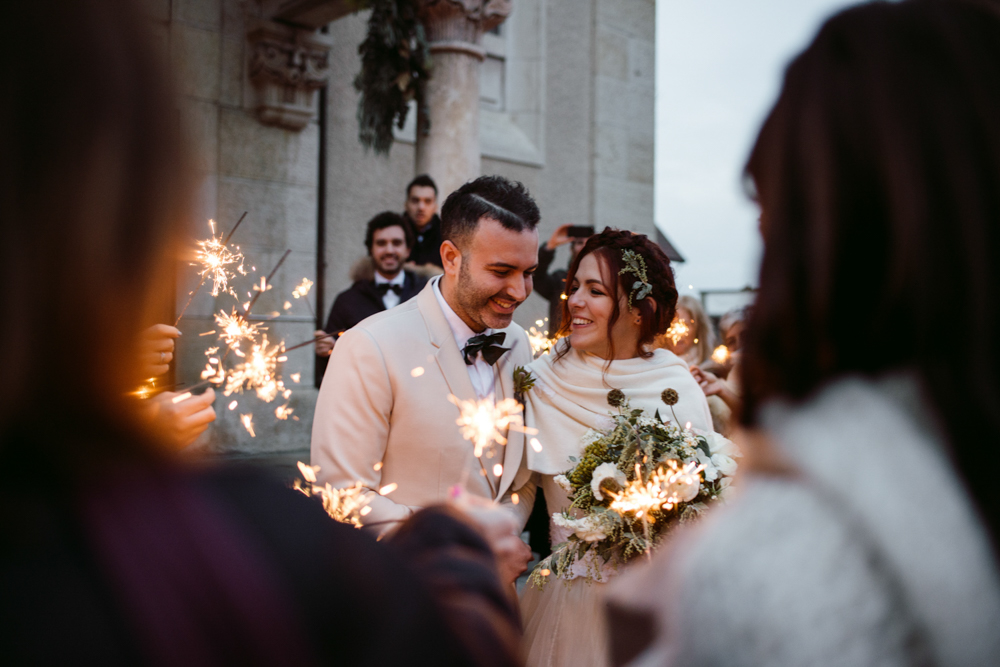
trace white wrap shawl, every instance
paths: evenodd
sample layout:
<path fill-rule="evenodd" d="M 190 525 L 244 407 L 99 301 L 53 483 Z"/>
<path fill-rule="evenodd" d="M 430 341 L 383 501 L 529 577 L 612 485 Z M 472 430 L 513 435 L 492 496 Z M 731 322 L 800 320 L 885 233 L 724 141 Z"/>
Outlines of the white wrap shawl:
<path fill-rule="evenodd" d="M 535 386 L 526 395 L 526 422 L 537 430 L 542 452 L 526 447 L 527 465 L 533 471 L 550 475 L 560 474 L 571 468 L 570 456 L 580 456 L 580 439 L 590 429 L 601 429 L 610 426 L 610 414 L 615 410 L 607 403 L 607 394 L 613 387 L 623 391 L 632 407 L 646 410 L 651 417 L 658 409 L 662 418 L 673 419 L 670 408 L 661 401 L 661 393 L 668 388 L 677 390 L 679 402 L 673 407 L 682 428 L 689 421 L 694 429 L 712 431 L 712 421 L 706 398 L 691 374 L 686 363 L 673 353 L 663 349 L 656 350 L 650 358 L 633 358 L 613 361 L 605 372 L 606 359 L 572 349 L 556 362 L 554 351 L 542 356 L 527 367 L 536 381 Z"/>

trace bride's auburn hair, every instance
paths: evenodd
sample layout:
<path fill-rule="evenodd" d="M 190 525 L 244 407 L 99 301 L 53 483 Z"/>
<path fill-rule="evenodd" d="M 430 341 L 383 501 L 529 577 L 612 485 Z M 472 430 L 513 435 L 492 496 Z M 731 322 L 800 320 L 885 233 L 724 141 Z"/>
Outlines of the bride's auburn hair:
<path fill-rule="evenodd" d="M 620 317 L 629 314 L 628 303 L 634 283 L 640 279 L 632 272 L 622 273 L 624 251 L 631 251 L 643 258 L 646 269 L 646 277 L 652 289 L 648 297 L 638 300 L 632 299 L 632 312 L 637 311 L 641 317 L 640 337 L 638 342 L 639 356 L 646 358 L 652 355 L 650 348 L 656 336 L 665 332 L 674 318 L 678 296 L 670 261 L 660 247 L 645 235 L 608 227 L 601 232 L 590 237 L 571 263 L 567 273 L 562 301 L 562 324 L 556 336 L 564 337 L 570 334 L 571 315 L 569 309 L 568 291 L 584 257 L 593 254 L 598 258 L 603 280 L 608 286 L 616 285 L 616 298 L 607 326 L 607 335 L 611 351 L 610 359 L 614 357 L 613 327 Z M 567 343 L 559 347 L 556 358 L 561 358 L 570 350 L 571 344 L 567 338 Z"/>

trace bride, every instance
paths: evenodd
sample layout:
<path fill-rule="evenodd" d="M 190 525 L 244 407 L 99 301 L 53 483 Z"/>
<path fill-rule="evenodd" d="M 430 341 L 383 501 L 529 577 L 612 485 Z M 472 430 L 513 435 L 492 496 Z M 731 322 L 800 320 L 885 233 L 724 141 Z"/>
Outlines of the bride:
<path fill-rule="evenodd" d="M 570 503 L 567 494 L 553 479 L 574 466 L 570 459 L 582 453 L 581 439 L 588 430 L 610 426 L 608 393 L 612 388 L 622 390 L 633 408 L 642 408 L 651 415 L 666 408 L 659 398 L 664 389 L 672 388 L 680 395 L 673 411 L 682 428 L 689 421 L 693 428 L 710 431 L 712 422 L 706 399 L 684 361 L 664 348 L 648 351 L 655 336 L 665 331 L 674 317 L 677 294 L 668 258 L 646 236 L 610 228 L 590 238 L 573 261 L 566 279 L 567 297 L 563 305 L 563 337 L 552 351 L 527 367 L 536 381 L 525 397 L 527 420 L 537 431 L 542 450 L 526 449 L 528 468 L 532 471 L 531 482 L 519 492 L 529 508 L 536 488 L 543 489 L 549 515 L 564 511 Z M 604 629 L 602 595 L 605 582 L 616 573 L 612 565 L 601 566 L 597 577 L 588 576 L 587 562 L 578 562 L 566 579 L 551 580 L 541 589 L 529 584 L 521 599 L 528 665 L 607 665 L 608 645 Z M 570 531 L 550 523 L 552 545 L 566 541 Z M 633 264 L 624 261 L 627 250 L 639 256 Z"/>

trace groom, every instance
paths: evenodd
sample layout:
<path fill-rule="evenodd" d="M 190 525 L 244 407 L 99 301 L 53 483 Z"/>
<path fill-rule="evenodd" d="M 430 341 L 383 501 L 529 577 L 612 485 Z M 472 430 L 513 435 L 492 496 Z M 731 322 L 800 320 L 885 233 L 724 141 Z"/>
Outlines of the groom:
<path fill-rule="evenodd" d="M 468 402 L 493 396 L 498 400 L 513 397 L 513 369 L 531 362 L 531 348 L 523 329 L 511 321 L 514 311 L 532 292 L 532 275 L 537 265 L 539 209 L 523 185 L 493 175 L 468 182 L 449 196 L 441 211 L 443 276 L 433 279 L 413 300 L 367 319 L 345 333 L 334 348 L 317 400 L 311 443 L 312 464 L 320 466 L 319 481 L 339 488 L 362 482 L 373 508 L 363 522 L 381 534 L 420 508 L 444 501 L 454 485 L 463 485 L 468 494 L 498 501 L 514 484 L 523 454 L 524 433 L 509 431 L 507 445 L 474 457 L 474 445 L 462 438 L 456 419 L 461 414 L 448 395 Z M 380 496 L 379 489 L 396 488 Z"/>

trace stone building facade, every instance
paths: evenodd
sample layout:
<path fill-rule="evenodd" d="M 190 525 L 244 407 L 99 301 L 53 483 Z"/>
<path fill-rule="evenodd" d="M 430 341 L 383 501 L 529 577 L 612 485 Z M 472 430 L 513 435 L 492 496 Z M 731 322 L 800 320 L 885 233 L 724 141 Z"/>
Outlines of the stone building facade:
<path fill-rule="evenodd" d="M 351 83 L 361 67 L 357 49 L 365 34 L 367 13 L 348 13 L 340 0 L 146 0 L 157 36 L 174 66 L 180 90 L 179 117 L 193 139 L 202 180 L 198 215 L 191 223 L 191 239 L 207 238 L 209 217 L 225 232 L 246 210 L 248 214 L 233 239 L 247 257 L 251 273 L 240 286 L 240 299 L 245 302 L 252 281 L 268 273 L 287 250 L 291 251 L 254 309 L 271 341 L 284 340 L 288 345 L 307 340 L 337 293 L 350 285 L 349 268 L 364 252 L 364 224 L 375 212 L 402 209 L 405 185 L 415 174 L 419 154 L 412 116 L 387 157 L 376 156 L 359 145 L 356 116 L 358 96 Z M 480 37 L 479 98 L 468 102 L 478 105 L 478 154 L 481 173 L 502 175 L 524 182 L 542 210 L 542 242 L 560 224 L 612 226 L 653 234 L 654 56 L 655 0 L 506 0 L 510 15 Z M 288 405 L 299 420 L 276 420 L 274 407 L 248 395 L 220 398 L 215 405 L 219 418 L 198 446 L 231 455 L 293 459 L 306 457 L 315 398 L 313 353 L 308 346 L 289 352 L 282 373 L 293 393 Z M 212 314 L 235 303 L 231 297 L 213 297 L 203 288 L 194 298 L 179 325 L 184 334 L 178 343 L 177 382 L 197 382 L 212 337 L 198 334 L 215 329 Z M 178 263 L 178 311 L 199 280 L 187 260 Z M 515 317 L 527 325 L 545 314 L 547 303 L 533 295 Z M 313 311 L 290 295 L 302 278 L 320 280 L 309 296 Z M 238 418 L 252 411 L 256 437 L 250 437 Z M 430 0 L 471 6 L 498 0 Z M 290 6 L 307 18 L 288 20 Z"/>

